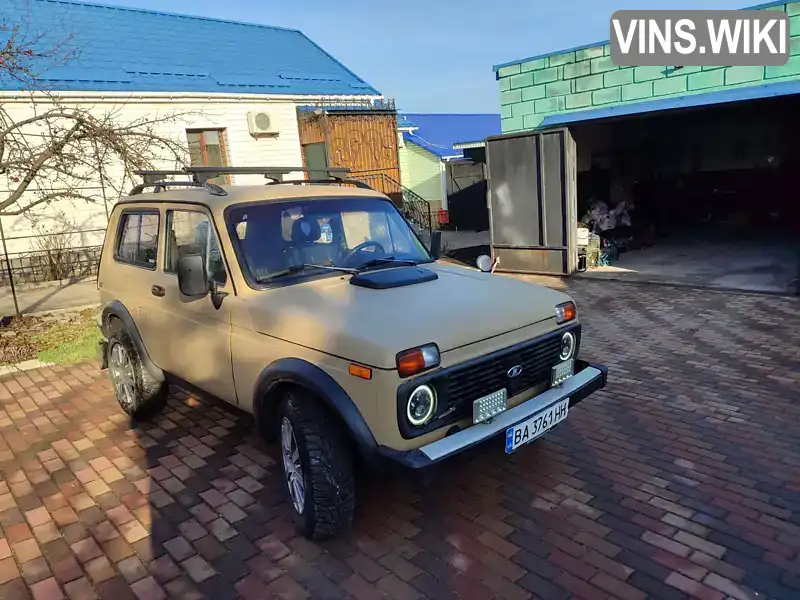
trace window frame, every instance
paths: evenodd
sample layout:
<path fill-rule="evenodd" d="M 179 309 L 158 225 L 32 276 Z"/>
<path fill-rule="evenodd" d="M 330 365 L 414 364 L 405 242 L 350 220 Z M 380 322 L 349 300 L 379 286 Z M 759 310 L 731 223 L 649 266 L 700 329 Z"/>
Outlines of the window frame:
<path fill-rule="evenodd" d="M 185 130 L 188 145 L 189 141 L 188 138 L 189 134 L 199 134 L 200 138 L 200 148 L 203 164 L 201 165 L 189 165 L 192 166 L 209 166 L 213 167 L 218 166 L 229 166 L 228 144 L 226 128 L 218 127 L 208 127 L 206 128 L 189 128 Z M 219 137 L 220 152 L 221 154 L 223 165 L 210 165 L 208 162 L 207 144 L 205 140 L 205 134 L 209 132 L 215 132 Z M 212 178 L 211 182 L 229 186 L 231 182 L 230 175 L 224 174 L 216 178 Z M 191 153 L 189 153 L 189 161 L 191 164 Z M 222 180 L 214 182 L 213 179 L 217 179 Z"/>
<path fill-rule="evenodd" d="M 165 227 L 164 231 L 165 239 L 165 250 L 163 254 L 162 269 L 165 274 L 173 275 L 177 277 L 177 270 L 173 271 L 169 270 L 167 262 L 168 260 L 168 251 L 166 244 L 168 240 L 173 214 L 175 212 L 198 213 L 206 217 L 209 227 L 209 232 L 213 233 L 217 240 L 217 246 L 220 254 L 220 258 L 225 275 L 225 281 L 217 281 L 210 278 L 211 275 L 208 269 L 208 262 L 209 256 L 205 256 L 206 269 L 209 280 L 221 286 L 225 286 L 231 278 L 231 275 L 224 254 L 220 237 L 214 224 L 213 216 L 207 211 L 199 207 L 191 208 L 167 208 L 165 218 Z"/>
<path fill-rule="evenodd" d="M 155 271 L 158 269 L 160 245 L 161 241 L 161 211 L 157 208 L 125 208 L 120 214 L 117 225 L 117 230 L 114 243 L 113 259 L 118 263 L 151 271 Z M 136 214 L 140 216 L 138 232 L 138 243 L 141 244 L 141 216 L 146 214 L 155 215 L 157 219 L 156 248 L 156 255 L 155 260 L 152 265 L 133 261 L 124 258 L 120 256 L 119 251 L 122 239 L 122 234 L 125 223 L 126 217 L 132 214 Z"/>

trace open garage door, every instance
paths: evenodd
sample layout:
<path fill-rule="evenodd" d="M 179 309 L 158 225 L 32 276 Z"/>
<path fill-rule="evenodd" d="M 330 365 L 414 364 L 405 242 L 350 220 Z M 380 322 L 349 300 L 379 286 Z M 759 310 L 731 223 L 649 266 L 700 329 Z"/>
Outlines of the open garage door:
<path fill-rule="evenodd" d="M 522 273 L 569 275 L 575 272 L 577 267 L 577 255 L 576 150 L 574 142 L 567 128 L 539 132 L 528 132 L 491 137 L 486 142 L 491 241 L 493 257 L 499 259 L 497 270 Z"/>
<path fill-rule="evenodd" d="M 604 204 L 611 210 L 623 203 L 628 223 L 595 223 L 598 234 L 616 247 L 606 264 L 590 267 L 581 276 L 637 282 L 654 282 L 775 293 L 797 294 L 800 269 L 800 224 L 796 191 L 800 164 L 800 93 L 644 113 L 572 123 L 568 126 L 577 146 L 578 189 L 578 215 L 589 217 L 595 206 Z"/>

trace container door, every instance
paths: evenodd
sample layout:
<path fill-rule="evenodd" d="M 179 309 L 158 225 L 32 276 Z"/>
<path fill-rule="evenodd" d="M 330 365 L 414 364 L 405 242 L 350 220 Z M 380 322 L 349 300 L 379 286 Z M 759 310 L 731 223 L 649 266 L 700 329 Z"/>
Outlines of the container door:
<path fill-rule="evenodd" d="M 499 259 L 497 270 L 511 272 L 556 275 L 570 275 L 577 270 L 577 248 L 576 151 L 575 144 L 567 128 L 540 132 L 530 132 L 487 138 L 488 191 L 492 256 Z"/>

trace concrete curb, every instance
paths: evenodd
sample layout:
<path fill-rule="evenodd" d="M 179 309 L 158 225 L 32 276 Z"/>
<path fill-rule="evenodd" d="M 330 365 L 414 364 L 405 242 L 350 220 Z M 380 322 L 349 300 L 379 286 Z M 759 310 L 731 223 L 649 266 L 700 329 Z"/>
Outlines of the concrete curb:
<path fill-rule="evenodd" d="M 684 288 L 721 293 L 729 293 L 796 298 L 800 294 L 800 290 L 793 292 L 789 290 L 785 291 L 764 289 L 753 289 L 729 287 L 692 282 L 685 282 L 668 279 L 658 280 L 636 279 L 611 273 L 599 273 L 595 271 L 591 274 L 577 273 L 571 277 L 585 281 L 622 283 L 628 285 L 658 286 Z"/>
<path fill-rule="evenodd" d="M 81 278 L 75 278 L 60 280 L 55 280 L 42 282 L 24 283 L 15 283 L 15 288 L 17 292 L 23 292 L 40 289 L 44 289 L 66 287 L 82 283 L 89 283 L 97 281 L 97 276 L 93 275 Z M 10 287 L 6 285 L 5 287 Z"/>
<path fill-rule="evenodd" d="M 43 362 L 37 359 L 31 359 L 11 365 L 0 365 L 0 377 L 19 372 L 23 372 L 36 369 L 55 365 L 56 363 Z M 80 306 L 69 308 L 56 309 L 31 313 L 26 313 L 22 316 L 34 316 L 55 315 L 72 312 L 77 312 L 102 306 L 98 303 L 92 303 L 94 304 Z"/>
<path fill-rule="evenodd" d="M 0 366 L 0 377 L 17 372 L 23 372 L 27 371 L 55 365 L 55 363 L 44 362 L 37 359 L 31 359 L 26 361 L 23 361 L 14 365 L 6 365 Z"/>
<path fill-rule="evenodd" d="M 81 312 L 89 309 L 98 308 L 102 305 L 99 303 L 94 303 L 72 307 L 54 309 L 25 313 L 21 316 L 35 316 L 54 315 L 72 312 Z"/>

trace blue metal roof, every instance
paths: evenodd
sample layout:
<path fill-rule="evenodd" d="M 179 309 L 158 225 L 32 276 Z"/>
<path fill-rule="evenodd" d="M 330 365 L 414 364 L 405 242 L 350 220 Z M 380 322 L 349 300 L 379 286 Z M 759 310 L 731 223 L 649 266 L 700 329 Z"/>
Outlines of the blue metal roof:
<path fill-rule="evenodd" d="M 411 132 L 403 132 L 404 140 L 417 145 L 442 158 L 447 157 L 460 157 L 464 155 L 462 150 L 453 149 L 453 144 L 458 142 L 482 140 L 488 136 L 500 134 L 502 130 L 501 125 L 501 118 L 499 114 L 416 114 L 404 113 L 398 117 L 412 123 L 418 129 Z"/>
<path fill-rule="evenodd" d="M 398 128 L 414 128 L 418 126 L 404 116 L 398 114 L 397 120 L 398 124 Z"/>
<path fill-rule="evenodd" d="M 501 68 L 552 56 L 563 54 L 573 51 L 581 50 L 593 47 L 602 46 L 610 43 L 610 40 L 606 39 L 573 47 L 532 56 L 499 64 L 493 65 L 493 71 L 496 72 Z M 757 10 L 766 9 L 785 4 L 793 0 L 771 0 L 754 6 L 745 7 L 738 10 Z"/>
<path fill-rule="evenodd" d="M 587 110 L 561 114 L 551 115 L 545 118 L 537 129 L 541 129 L 567 125 L 581 122 L 662 111 L 703 106 L 790 95 L 795 94 L 800 94 L 800 80 L 737 88 L 706 93 L 702 93 L 656 100 L 617 105 L 606 108 Z"/>
<path fill-rule="evenodd" d="M 74 55 L 64 64 L 55 67 L 44 62 L 33 65 L 34 71 L 40 70 L 41 83 L 50 89 L 62 91 L 185 92 L 314 95 L 381 95 L 377 91 L 298 30 L 122 7 L 62 0 L 4 0 L 2 12 L 5 22 L 22 23 L 27 38 L 36 40 L 35 48 L 52 48 L 54 43 L 66 41 L 65 50 L 74 50 Z M 19 89 L 19 83 L 0 77 L 0 89 Z"/>

